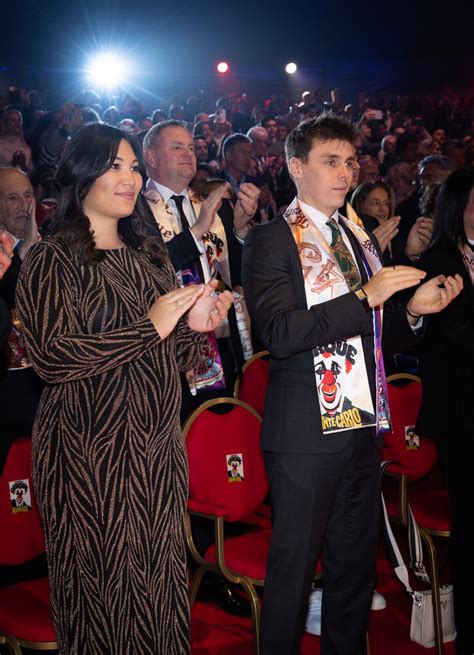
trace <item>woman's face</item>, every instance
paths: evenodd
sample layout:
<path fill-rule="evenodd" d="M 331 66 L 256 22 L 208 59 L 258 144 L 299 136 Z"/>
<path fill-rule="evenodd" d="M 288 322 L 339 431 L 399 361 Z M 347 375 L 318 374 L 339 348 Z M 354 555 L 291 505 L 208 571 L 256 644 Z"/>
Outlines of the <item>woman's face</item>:
<path fill-rule="evenodd" d="M 469 199 L 464 212 L 464 226 L 467 238 L 474 241 L 474 187 L 473 187 L 470 194 Z"/>
<path fill-rule="evenodd" d="M 390 210 L 390 199 L 384 188 L 376 188 L 370 192 L 361 204 L 362 213 L 375 217 L 381 224 L 389 218 Z"/>
<path fill-rule="evenodd" d="M 139 193 L 142 187 L 143 180 L 139 170 L 139 162 L 128 141 L 121 140 L 116 157 L 110 168 L 101 176 L 97 178 L 83 202 L 83 210 L 90 220 L 112 219 L 117 220 L 132 214 Z"/>
<path fill-rule="evenodd" d="M 7 134 L 12 135 L 20 136 L 22 132 L 22 118 L 20 114 L 16 111 L 9 111 L 5 118 L 5 129 Z"/>

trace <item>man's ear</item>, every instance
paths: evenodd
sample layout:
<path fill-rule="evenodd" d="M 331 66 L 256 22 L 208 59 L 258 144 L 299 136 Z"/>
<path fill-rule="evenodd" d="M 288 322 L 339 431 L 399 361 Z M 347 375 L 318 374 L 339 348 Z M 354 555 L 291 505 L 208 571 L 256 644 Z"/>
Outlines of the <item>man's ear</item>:
<path fill-rule="evenodd" d="M 298 179 L 302 177 L 302 165 L 301 160 L 295 157 L 292 157 L 289 162 L 289 171 L 292 177 L 296 179 Z"/>
<path fill-rule="evenodd" d="M 144 157 L 146 165 L 151 168 L 155 168 L 156 161 L 156 157 L 154 152 L 152 148 L 148 148 L 144 150 Z"/>

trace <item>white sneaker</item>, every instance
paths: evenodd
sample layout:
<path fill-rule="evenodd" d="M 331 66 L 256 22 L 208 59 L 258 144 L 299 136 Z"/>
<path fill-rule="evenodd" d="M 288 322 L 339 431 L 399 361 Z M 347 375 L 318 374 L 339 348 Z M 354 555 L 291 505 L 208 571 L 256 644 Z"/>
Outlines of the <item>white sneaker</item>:
<path fill-rule="evenodd" d="M 309 598 L 308 611 L 305 628 L 306 631 L 314 635 L 321 635 L 321 620 L 322 598 L 322 588 L 315 588 L 310 594 Z M 382 610 L 386 608 L 387 604 L 385 599 L 379 591 L 374 590 L 371 605 L 371 610 Z"/>
<path fill-rule="evenodd" d="M 376 590 L 374 590 L 372 600 L 371 606 L 371 610 L 382 610 L 386 608 L 387 604 L 385 599 L 383 595 Z"/>
<path fill-rule="evenodd" d="M 308 611 L 305 628 L 308 633 L 315 635 L 321 635 L 321 618 L 322 596 L 322 588 L 316 588 L 310 593 Z"/>

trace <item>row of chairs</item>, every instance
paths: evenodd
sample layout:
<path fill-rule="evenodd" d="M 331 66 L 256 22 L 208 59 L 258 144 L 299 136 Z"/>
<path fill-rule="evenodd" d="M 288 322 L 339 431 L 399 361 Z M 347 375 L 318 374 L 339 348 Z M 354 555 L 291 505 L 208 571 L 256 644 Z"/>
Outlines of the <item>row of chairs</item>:
<path fill-rule="evenodd" d="M 271 537 L 271 522 L 263 502 L 268 492 L 268 485 L 259 444 L 260 427 L 269 372 L 268 353 L 260 353 L 246 363 L 241 381 L 236 384 L 235 398 L 224 398 L 205 403 L 192 414 L 184 427 L 189 462 L 190 488 L 186 535 L 190 554 L 198 566 L 190 584 L 190 601 L 194 602 L 203 576 L 209 571 L 217 572 L 231 582 L 240 585 L 250 600 L 255 654 L 259 653 L 260 604 L 257 589 L 264 585 L 266 561 Z M 410 428 L 415 424 L 421 397 L 421 383 L 415 376 L 404 374 L 389 377 L 389 397 L 394 425 L 394 435 L 387 438 L 382 456 L 392 462 L 387 470 L 387 482 L 384 486 L 388 512 L 391 519 L 406 526 L 408 497 L 428 549 L 433 595 L 437 654 L 443 654 L 443 641 L 439 595 L 438 568 L 433 536 L 449 536 L 449 506 L 446 492 L 442 489 L 417 489 L 417 482 L 426 477 L 436 464 L 436 450 L 432 440 L 420 438 L 416 446 L 409 443 Z M 57 648 L 49 614 L 49 603 L 47 577 L 0 589 L 0 643 L 8 646 L 14 655 L 21 655 L 21 647 L 48 651 Z M 45 549 L 42 532 L 34 497 L 31 493 L 31 511 L 15 514 L 0 501 L 0 525 L 7 538 L 0 541 L 0 564 L 19 564 L 35 557 Z M 14 480 L 30 480 L 30 440 L 20 439 L 15 442 L 0 480 L 3 500 L 8 482 Z M 190 525 L 190 515 L 205 517 L 214 522 L 215 542 L 201 555 L 194 546 Z M 225 539 L 225 522 L 238 521 L 249 525 L 249 530 L 244 535 Z M 315 573 L 320 573 L 320 562 Z"/>

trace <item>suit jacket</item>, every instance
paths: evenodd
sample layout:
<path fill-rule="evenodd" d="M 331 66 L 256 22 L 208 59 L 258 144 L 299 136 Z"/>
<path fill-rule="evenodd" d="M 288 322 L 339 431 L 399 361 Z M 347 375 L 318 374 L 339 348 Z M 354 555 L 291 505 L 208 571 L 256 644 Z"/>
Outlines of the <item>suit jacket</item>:
<path fill-rule="evenodd" d="M 224 229 L 228 252 L 229 272 L 230 280 L 225 281 L 230 290 L 241 286 L 241 268 L 242 246 L 235 236 L 233 220 L 233 208 L 230 202 L 224 199 L 218 213 Z M 165 240 L 169 255 L 174 268 L 177 272 L 199 262 L 201 254 L 190 230 L 186 229 L 171 238 L 162 235 Z M 229 311 L 228 318 L 232 350 L 237 370 L 240 372 L 245 360 L 242 349 L 234 306 Z M 161 212 L 168 209 L 160 195 L 159 203 L 147 201 L 157 223 L 159 223 Z M 192 200 L 194 211 L 199 215 L 201 201 Z M 188 188 L 190 198 L 196 198 L 197 194 Z M 154 186 L 150 179 L 147 184 L 147 188 Z"/>
<path fill-rule="evenodd" d="M 312 349 L 318 345 L 323 345 L 361 334 L 370 387 L 375 408 L 373 340 L 372 312 L 366 310 L 354 293 L 349 293 L 307 310 L 303 274 L 296 244 L 285 219 L 281 216 L 271 222 L 254 228 L 250 233 L 244 246 L 242 277 L 245 295 L 253 326 L 264 346 L 270 353 L 270 376 L 263 419 L 261 444 L 263 449 L 277 452 L 300 453 L 333 453 L 343 448 L 352 435 L 352 430 L 323 436 L 320 411 L 316 388 Z M 384 348 L 406 347 L 417 340 L 407 321 L 404 307 L 391 310 L 387 307 L 384 313 Z M 359 247 L 350 231 L 346 230 L 356 256 L 363 283 L 367 281 L 358 252 Z M 379 444 L 382 438 L 376 437 L 374 429 L 374 437 Z"/>
<path fill-rule="evenodd" d="M 474 288 L 458 248 L 453 244 L 438 244 L 428 250 L 420 260 L 419 267 L 427 271 L 429 279 L 439 274 L 450 275 L 460 274 L 464 282 L 464 288 L 456 299 L 443 311 L 438 314 L 428 317 L 425 337 L 419 346 L 420 372 L 423 384 L 423 398 L 417 425 L 417 433 L 428 436 L 437 436 L 450 435 L 456 432 L 456 438 L 467 437 L 472 438 L 472 431 L 474 423 Z"/>
<path fill-rule="evenodd" d="M 170 239 L 163 235 L 173 267 L 178 271 L 197 263 L 201 254 L 194 238 L 190 230 L 186 229 L 175 235 Z M 230 279 L 233 287 L 241 284 L 240 274 L 241 266 L 242 246 L 235 236 L 233 221 L 233 209 L 231 204 L 228 200 L 224 199 L 218 213 L 224 227 L 229 257 Z M 161 206 L 149 201 L 149 206 L 156 220 L 159 221 L 159 216 L 165 202 L 161 198 Z M 200 207 L 200 202 L 193 202 L 194 211 L 199 215 Z M 198 195 L 188 188 L 190 198 L 194 198 Z M 147 187 L 154 186 L 149 179 Z"/>

